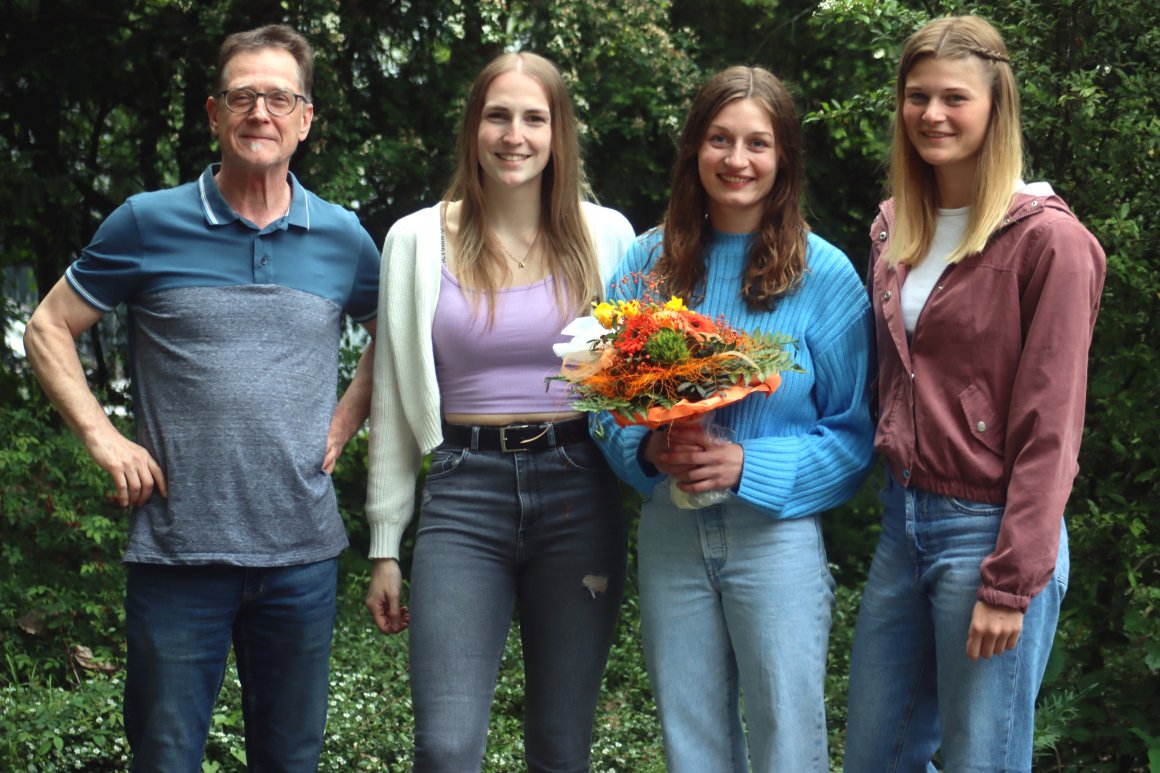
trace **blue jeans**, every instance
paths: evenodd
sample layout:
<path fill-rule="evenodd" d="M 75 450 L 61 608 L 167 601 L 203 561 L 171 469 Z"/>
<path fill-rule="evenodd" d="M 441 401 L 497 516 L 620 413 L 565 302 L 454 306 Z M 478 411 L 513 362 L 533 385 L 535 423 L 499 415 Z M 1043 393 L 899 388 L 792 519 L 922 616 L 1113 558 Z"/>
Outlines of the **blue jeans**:
<path fill-rule="evenodd" d="M 824 678 L 834 590 L 823 543 L 819 516 L 788 520 L 773 519 L 735 499 L 700 510 L 680 510 L 672 505 L 665 485 L 643 506 L 638 535 L 642 623 L 645 658 L 662 725 L 669 773 L 741 773 L 750 769 L 764 773 L 829 771 L 824 702 Z M 744 699 L 744 730 L 739 698 Z"/>
<path fill-rule="evenodd" d="M 128 651 L 124 707 L 126 733 L 133 752 L 132 771 L 199 772 L 214 704 L 222 683 L 232 642 L 242 690 L 248 768 L 252 771 L 316 771 L 326 722 L 330 642 L 336 614 L 337 559 L 299 566 L 254 568 L 217 565 L 167 566 L 134 563 L 127 565 L 126 620 Z"/>
<path fill-rule="evenodd" d="M 514 609 L 518 611 L 525 676 L 525 755 L 528 771 L 588 771 L 592 728 L 624 583 L 627 543 L 618 482 L 595 444 L 588 440 L 539 451 L 476 451 L 444 444 L 435 451 L 425 486 L 412 564 L 410 636 L 411 681 L 415 719 L 415 770 L 464 773 L 481 769 L 495 684 Z"/>
<path fill-rule="evenodd" d="M 884 513 L 881 532 L 858 615 L 850 678 L 846 772 L 881 773 L 935 771 L 931 760 L 939 748 L 943 769 L 956 772 L 1031 771 L 1035 701 L 1051 648 L 1070 568 L 1065 528 L 1061 537 L 1054 577 L 1030 603 L 1016 648 L 1003 654 L 973 662 L 966 657 L 968 629 L 980 581 L 980 564 L 995 548 L 1004 508 L 904 488 L 889 477 L 883 491 Z"/>

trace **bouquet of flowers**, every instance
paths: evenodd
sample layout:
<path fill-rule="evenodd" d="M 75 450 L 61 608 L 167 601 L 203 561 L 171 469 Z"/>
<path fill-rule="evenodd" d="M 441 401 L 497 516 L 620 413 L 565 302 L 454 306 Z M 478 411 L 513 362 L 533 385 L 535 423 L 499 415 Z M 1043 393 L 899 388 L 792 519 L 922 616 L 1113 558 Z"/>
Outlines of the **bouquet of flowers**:
<path fill-rule="evenodd" d="M 798 370 L 790 350 L 795 341 L 783 335 L 755 331 L 747 334 L 734 328 L 721 319 L 713 320 L 686 307 L 683 299 L 674 296 L 662 304 L 648 296 L 641 300 L 596 303 L 592 317 L 578 318 L 561 332 L 574 337 L 571 343 L 556 345 L 556 353 L 564 359 L 560 375 L 551 378 L 568 382 L 575 397 L 573 407 L 584 412 L 610 411 L 619 425 L 641 424 L 654 428 L 719 408 L 755 392 L 772 393 L 780 384 L 780 372 Z"/>
<path fill-rule="evenodd" d="M 671 422 L 701 420 L 713 442 L 730 442 L 728 428 L 713 426 L 708 417 L 709 412 L 756 392 L 770 394 L 780 386 L 782 372 L 802 370 L 794 362 L 790 349 L 796 342 L 783 335 L 756 331 L 747 333 L 687 308 L 683 299 L 674 296 L 662 304 L 649 293 L 641 300 L 595 303 L 593 315 L 573 321 L 562 332 L 573 337 L 570 343 L 556 345 L 555 352 L 564 360 L 560 375 L 550 378 L 567 381 L 575 398 L 573 408 L 589 412 L 609 411 L 620 426 L 635 424 L 657 429 Z M 676 507 L 697 508 L 720 502 L 731 494 L 727 489 L 690 494 L 685 492 L 670 480 L 670 496 Z"/>

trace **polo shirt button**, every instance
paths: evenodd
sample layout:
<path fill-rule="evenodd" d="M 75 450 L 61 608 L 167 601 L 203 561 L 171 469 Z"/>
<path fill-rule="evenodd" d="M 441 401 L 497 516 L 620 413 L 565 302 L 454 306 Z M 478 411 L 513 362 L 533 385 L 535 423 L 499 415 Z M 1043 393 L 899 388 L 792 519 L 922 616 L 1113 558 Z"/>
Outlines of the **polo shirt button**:
<path fill-rule="evenodd" d="M 902 474 L 903 478 L 908 480 L 910 478 L 911 474 L 910 470 L 908 469 L 903 469 Z"/>
<path fill-rule="evenodd" d="M 884 301 L 888 301 L 891 297 L 891 291 L 886 291 L 883 295 L 883 299 Z"/>
<path fill-rule="evenodd" d="M 267 256 L 261 256 L 263 257 L 259 260 L 260 264 L 264 266 L 268 264 L 269 260 Z"/>
<path fill-rule="evenodd" d="M 987 427 L 985 421 L 979 421 L 976 426 L 977 430 L 981 433 L 986 431 Z"/>

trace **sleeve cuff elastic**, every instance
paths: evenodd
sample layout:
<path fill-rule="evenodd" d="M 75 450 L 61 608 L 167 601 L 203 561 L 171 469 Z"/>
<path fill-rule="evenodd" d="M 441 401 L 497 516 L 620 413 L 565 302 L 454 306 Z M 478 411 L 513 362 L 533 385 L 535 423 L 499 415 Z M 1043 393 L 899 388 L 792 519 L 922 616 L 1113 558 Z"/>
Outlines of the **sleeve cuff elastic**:
<path fill-rule="evenodd" d="M 655 431 L 651 430 L 642 436 L 637 447 L 636 456 L 636 460 L 640 468 L 645 475 L 651 478 L 658 477 L 661 473 L 651 462 L 647 461 L 644 455 L 644 450 L 650 437 Z"/>
<path fill-rule="evenodd" d="M 409 519 L 394 523 L 370 523 L 370 545 L 367 557 L 371 559 L 384 558 L 390 558 L 399 559 L 399 547 L 402 536 L 409 522 Z"/>
<path fill-rule="evenodd" d="M 977 599 L 991 605 L 1015 609 L 1022 613 L 1026 613 L 1031 600 L 1030 596 L 1021 595 L 1009 593 L 992 587 L 980 586 L 977 595 Z"/>

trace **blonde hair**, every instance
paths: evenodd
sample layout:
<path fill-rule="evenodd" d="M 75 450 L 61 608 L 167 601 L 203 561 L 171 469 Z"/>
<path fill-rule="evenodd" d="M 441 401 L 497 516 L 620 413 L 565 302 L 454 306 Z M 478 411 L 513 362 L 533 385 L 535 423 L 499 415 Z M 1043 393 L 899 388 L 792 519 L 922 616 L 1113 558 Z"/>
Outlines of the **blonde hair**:
<path fill-rule="evenodd" d="M 473 82 L 466 101 L 458 142 L 458 163 L 452 180 L 444 196 L 444 201 L 460 201 L 455 270 L 474 292 L 476 302 L 482 294 L 495 299 L 498 285 L 497 268 L 505 262 L 497 237 L 490 231 L 486 217 L 489 204 L 484 193 L 477 138 L 490 85 L 501 74 L 517 71 L 535 80 L 544 88 L 550 113 L 551 129 L 550 159 L 541 176 L 541 207 L 540 240 L 549 272 L 554 278 L 563 319 L 581 312 L 592 299 L 600 297 L 603 289 L 595 246 L 581 211 L 581 201 L 592 198 L 580 155 L 577 121 L 569 92 L 557 68 L 548 60 L 528 52 L 502 54 L 486 65 Z M 490 304 L 489 325 L 494 319 L 495 303 Z"/>
<path fill-rule="evenodd" d="M 769 71 L 759 67 L 733 66 L 716 73 L 699 90 L 690 107 L 682 131 L 665 220 L 661 254 L 655 270 L 665 283 L 666 291 L 691 299 L 699 297 L 706 272 L 704 253 L 712 230 L 707 214 L 709 201 L 699 174 L 698 158 L 711 122 L 724 107 L 736 101 L 750 99 L 767 112 L 772 124 L 777 163 L 776 178 L 766 200 L 757 234 L 752 242 L 742 280 L 741 295 L 752 309 L 770 309 L 801 281 L 806 269 L 807 236 L 810 229 L 801 212 L 804 169 L 802 133 L 792 97 L 785 85 Z"/>
<path fill-rule="evenodd" d="M 901 117 L 905 99 L 906 80 L 912 68 L 922 59 L 965 59 L 972 56 L 981 62 L 991 81 L 991 112 L 971 188 L 967 225 L 959 243 L 947 258 L 947 263 L 957 263 L 965 257 L 980 252 L 1007 214 L 1015 182 L 1022 176 L 1023 166 L 1019 97 L 1006 47 L 998 31 L 986 21 L 976 16 L 954 16 L 931 21 L 906 40 L 897 70 L 896 107 L 892 145 L 890 183 L 897 219 L 884 258 L 891 264 L 917 265 L 928 253 L 935 231 L 938 191 L 933 168 L 923 161 L 909 139 Z"/>

